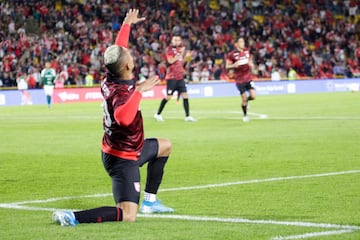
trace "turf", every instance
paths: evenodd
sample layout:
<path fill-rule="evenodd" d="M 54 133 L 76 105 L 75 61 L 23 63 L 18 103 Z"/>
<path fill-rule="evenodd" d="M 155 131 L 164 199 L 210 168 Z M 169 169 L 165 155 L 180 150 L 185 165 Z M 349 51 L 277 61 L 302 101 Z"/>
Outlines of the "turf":
<path fill-rule="evenodd" d="M 169 102 L 162 114 L 166 122 L 158 123 L 152 117 L 158 106 L 160 100 L 144 100 L 141 105 L 147 137 L 162 137 L 172 140 L 173 149 L 158 196 L 163 202 L 176 210 L 174 216 L 164 215 L 152 218 L 140 215 L 136 223 L 117 223 L 87 224 L 66 228 L 51 223 L 51 211 L 55 209 L 84 209 L 113 204 L 110 181 L 103 168 L 100 158 L 100 143 L 102 135 L 102 110 L 99 102 L 76 104 L 55 104 L 50 109 L 42 105 L 32 106 L 0 107 L 0 184 L 0 239 L 254 239 L 291 239 L 298 235 L 305 239 L 313 233 L 339 231 L 325 236 L 314 235 L 310 239 L 360 239 L 360 149 L 360 93 L 335 93 L 260 96 L 250 104 L 250 122 L 243 124 L 239 97 L 190 99 L 191 113 L 199 122 L 191 123 L 184 122 L 184 114 L 181 103 Z M 340 233 L 345 229 L 344 224 L 358 227 L 350 233 Z M 316 223 L 337 224 L 341 227 L 326 227 Z M 61 198 L 53 201 L 27 202 L 42 199 Z M 315 223 L 315 225 L 303 226 L 290 223 Z M 145 179 L 146 171 L 141 169 L 142 179 Z M 16 207 L 27 207 L 27 210 L 14 208 Z"/>

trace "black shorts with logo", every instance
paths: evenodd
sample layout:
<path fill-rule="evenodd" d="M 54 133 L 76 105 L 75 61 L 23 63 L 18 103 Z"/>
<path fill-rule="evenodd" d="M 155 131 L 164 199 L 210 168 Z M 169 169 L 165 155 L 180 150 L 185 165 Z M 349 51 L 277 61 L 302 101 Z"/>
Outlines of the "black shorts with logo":
<path fill-rule="evenodd" d="M 133 202 L 138 204 L 140 199 L 140 173 L 139 168 L 149 161 L 157 157 L 158 149 L 158 142 L 156 138 L 152 138 L 150 139 L 145 139 L 145 140 L 142 152 L 138 161 L 124 159 L 102 152 L 102 159 L 104 167 L 107 172 L 112 179 L 112 190 L 114 199 L 116 203 L 127 201 Z"/>
<path fill-rule="evenodd" d="M 168 79 L 170 80 L 166 80 L 166 85 L 167 95 L 174 95 L 172 94 L 176 91 L 178 91 L 178 94 L 180 94 L 184 92 L 187 92 L 186 84 L 184 79 L 180 80 Z"/>
<path fill-rule="evenodd" d="M 253 81 L 248 82 L 239 84 L 236 84 L 236 86 L 239 91 L 241 95 L 247 91 L 252 90 L 250 89 L 255 89 L 255 87 Z"/>

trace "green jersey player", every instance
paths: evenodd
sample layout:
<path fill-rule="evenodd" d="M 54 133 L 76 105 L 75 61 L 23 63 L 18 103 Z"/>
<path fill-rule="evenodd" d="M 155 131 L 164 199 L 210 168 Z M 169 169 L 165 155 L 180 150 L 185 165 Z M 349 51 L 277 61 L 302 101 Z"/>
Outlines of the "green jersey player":
<path fill-rule="evenodd" d="M 43 86 L 47 101 L 47 104 L 50 109 L 51 103 L 51 101 L 54 89 L 55 82 L 56 76 L 56 71 L 52 68 L 50 62 L 46 62 L 45 64 L 45 68 L 41 71 L 41 83 Z"/>

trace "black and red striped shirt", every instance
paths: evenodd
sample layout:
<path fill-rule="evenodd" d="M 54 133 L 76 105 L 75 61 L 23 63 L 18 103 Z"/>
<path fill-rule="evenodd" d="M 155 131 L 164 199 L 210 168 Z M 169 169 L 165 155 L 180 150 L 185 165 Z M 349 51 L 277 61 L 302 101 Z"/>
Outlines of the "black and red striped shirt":
<path fill-rule="evenodd" d="M 237 84 L 240 84 L 250 82 L 252 79 L 251 70 L 249 65 L 250 59 L 251 61 L 250 54 L 250 53 L 248 49 L 244 49 L 243 51 L 235 50 L 231 51 L 227 59 L 232 63 L 238 62 L 239 66 L 235 68 L 234 69 L 234 79 Z"/>
<path fill-rule="evenodd" d="M 143 121 L 139 105 L 142 97 L 140 92 L 135 90 L 135 81 L 118 79 L 110 74 L 108 74 L 101 84 L 101 92 L 104 99 L 103 106 L 104 112 L 103 123 L 104 133 L 102 141 L 102 151 L 109 154 L 125 159 L 132 160 L 138 160 L 144 144 L 144 138 Z M 123 24 L 117 36 L 115 44 L 122 47 L 127 47 L 130 31 L 130 25 Z"/>
<path fill-rule="evenodd" d="M 139 107 L 142 96 L 141 92 L 135 91 L 135 81 L 123 80 L 113 78 L 109 76 L 102 82 L 101 91 L 104 98 L 103 106 L 104 112 L 103 123 L 104 133 L 102 143 L 102 151 L 109 154 L 122 158 L 132 160 L 137 160 L 141 152 L 144 142 L 144 138 L 143 121 L 140 109 Z"/>

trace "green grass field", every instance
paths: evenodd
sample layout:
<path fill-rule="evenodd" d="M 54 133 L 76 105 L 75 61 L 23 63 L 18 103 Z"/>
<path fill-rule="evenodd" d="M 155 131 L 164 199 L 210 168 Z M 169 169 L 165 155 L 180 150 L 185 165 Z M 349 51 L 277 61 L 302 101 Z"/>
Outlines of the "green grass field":
<path fill-rule="evenodd" d="M 263 96 L 251 103 L 249 123 L 243 123 L 239 97 L 203 99 L 190 99 L 191 114 L 199 120 L 195 123 L 185 123 L 182 104 L 176 105 L 174 101 L 169 102 L 162 114 L 166 122 L 158 123 L 152 117 L 159 104 L 159 100 L 144 100 L 141 105 L 147 137 L 161 137 L 170 139 L 173 144 L 173 151 L 166 168 L 165 174 L 158 197 L 177 211 L 172 215 L 139 215 L 137 223 L 118 223 L 84 224 L 73 227 L 61 227 L 51 222 L 52 211 L 56 209 L 85 209 L 107 205 L 114 205 L 111 193 L 111 182 L 102 165 L 100 157 L 100 143 L 102 135 L 102 110 L 99 102 L 82 104 L 58 104 L 49 109 L 45 106 L 0 107 L 0 114 L 0 239 L 7 239 L 171 239 L 252 239 L 360 239 L 360 93 L 333 93 Z M 142 181 L 147 173 L 142 169 Z M 265 113 L 268 117 L 262 120 Z"/>

